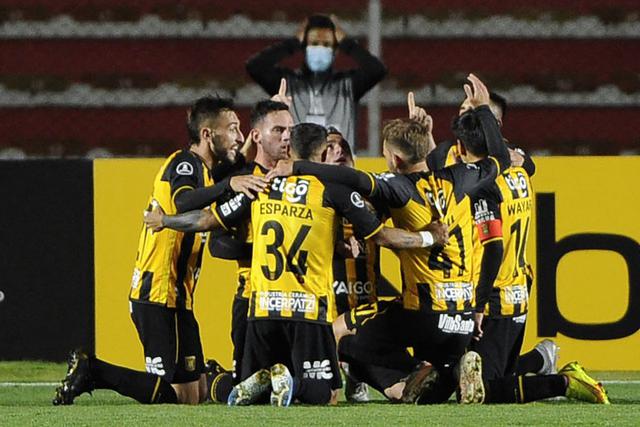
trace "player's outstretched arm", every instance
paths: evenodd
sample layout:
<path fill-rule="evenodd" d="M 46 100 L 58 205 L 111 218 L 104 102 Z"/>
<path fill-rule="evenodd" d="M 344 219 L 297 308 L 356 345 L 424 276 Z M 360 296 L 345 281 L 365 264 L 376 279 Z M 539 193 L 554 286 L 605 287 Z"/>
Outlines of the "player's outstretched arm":
<path fill-rule="evenodd" d="M 425 231 L 417 232 L 411 232 L 400 228 L 382 227 L 379 232 L 371 237 L 374 241 L 378 245 L 393 249 L 410 249 L 424 247 L 430 247 L 434 245 L 445 245 L 448 241 L 448 228 L 445 224 L 438 222 L 432 222 Z"/>
<path fill-rule="evenodd" d="M 212 186 L 195 189 L 191 189 L 182 191 L 175 196 L 175 202 L 178 213 L 182 213 L 198 209 L 202 209 L 216 202 L 229 191 L 233 191 L 237 193 L 243 193 L 250 199 L 254 199 L 254 194 L 263 191 L 269 182 L 266 178 L 254 175 L 248 174 L 246 175 L 237 175 L 226 179 Z"/>
<path fill-rule="evenodd" d="M 370 196 L 374 188 L 374 179 L 367 173 L 359 170 L 336 165 L 323 164 L 305 160 L 299 160 L 295 161 L 287 160 L 282 160 L 265 176 L 268 180 L 279 176 L 302 175 L 310 175 L 315 176 L 324 182 L 328 182 L 343 185 L 356 191 L 366 196 Z"/>
<path fill-rule="evenodd" d="M 165 228 L 169 228 L 177 231 L 186 232 L 198 232 L 207 231 L 221 226 L 214 214 L 209 210 L 197 210 L 175 215 L 167 215 L 157 206 L 152 212 L 145 212 L 143 220 L 147 227 L 156 232 Z"/>

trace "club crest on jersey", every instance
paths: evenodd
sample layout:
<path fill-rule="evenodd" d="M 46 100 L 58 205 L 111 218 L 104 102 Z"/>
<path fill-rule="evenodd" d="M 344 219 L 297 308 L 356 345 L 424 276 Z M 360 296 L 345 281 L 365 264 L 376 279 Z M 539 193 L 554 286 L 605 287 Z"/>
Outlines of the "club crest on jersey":
<path fill-rule="evenodd" d="M 196 368 L 196 356 L 185 356 L 184 360 L 185 366 L 185 370 L 189 372 L 194 372 Z"/>
<path fill-rule="evenodd" d="M 193 175 L 194 171 L 193 167 L 189 162 L 183 161 L 176 166 L 176 173 L 179 175 L 188 176 Z"/>
<path fill-rule="evenodd" d="M 307 195 L 309 190 L 310 182 L 309 180 L 299 178 L 294 182 L 288 182 L 286 178 L 279 177 L 274 179 L 269 197 L 270 199 L 285 200 L 291 203 L 306 204 L 307 202 Z"/>

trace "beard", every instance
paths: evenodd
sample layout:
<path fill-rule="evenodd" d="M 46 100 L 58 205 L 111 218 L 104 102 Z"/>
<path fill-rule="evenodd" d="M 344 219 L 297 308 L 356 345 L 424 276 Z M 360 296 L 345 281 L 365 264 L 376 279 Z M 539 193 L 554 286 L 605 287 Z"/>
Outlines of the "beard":
<path fill-rule="evenodd" d="M 237 162 L 239 157 L 239 148 L 226 148 L 222 146 L 222 141 L 218 138 L 214 136 L 212 150 L 214 155 L 219 161 L 224 163 L 233 164 Z"/>

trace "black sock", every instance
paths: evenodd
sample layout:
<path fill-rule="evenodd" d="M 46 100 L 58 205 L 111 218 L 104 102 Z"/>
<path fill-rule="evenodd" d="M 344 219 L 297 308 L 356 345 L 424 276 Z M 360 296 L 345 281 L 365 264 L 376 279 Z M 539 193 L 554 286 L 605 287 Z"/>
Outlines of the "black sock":
<path fill-rule="evenodd" d="M 524 375 L 528 373 L 532 373 L 536 374 L 543 368 L 544 360 L 542 354 L 534 348 L 534 349 L 523 355 L 518 358 L 516 370 L 515 375 Z"/>
<path fill-rule="evenodd" d="M 490 380 L 485 384 L 486 392 L 485 403 L 526 403 L 552 397 L 564 396 L 566 391 L 566 383 L 565 378 L 561 375 L 536 375 L 534 376 L 511 376 Z"/>
<path fill-rule="evenodd" d="M 151 374 L 113 365 L 94 358 L 91 362 L 91 373 L 95 384 L 95 388 L 100 389 L 111 389 L 125 396 L 131 397 L 141 403 L 177 403 L 177 397 L 173 388 L 170 383 L 164 381 L 161 377 Z"/>
<path fill-rule="evenodd" d="M 302 379 L 294 378 L 294 397 L 303 403 L 320 405 L 329 403 L 331 399 L 331 388 L 327 381 L 305 378 L 307 379 Z"/>
<path fill-rule="evenodd" d="M 215 402 L 222 403 L 226 403 L 229 395 L 234 385 L 234 382 L 232 374 L 228 372 L 222 372 L 217 375 L 209 380 L 210 376 L 207 376 L 207 388 L 209 392 L 209 397 Z"/>

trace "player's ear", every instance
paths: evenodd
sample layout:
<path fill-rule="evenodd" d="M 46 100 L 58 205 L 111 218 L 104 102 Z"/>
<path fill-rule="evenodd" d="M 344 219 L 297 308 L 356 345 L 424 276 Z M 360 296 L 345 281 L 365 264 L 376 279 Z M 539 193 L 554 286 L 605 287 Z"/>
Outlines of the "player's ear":
<path fill-rule="evenodd" d="M 202 127 L 200 130 L 200 141 L 204 142 L 209 143 L 213 141 L 214 134 L 212 129 L 208 127 Z"/>
<path fill-rule="evenodd" d="M 401 169 L 404 165 L 404 159 L 400 156 L 398 154 L 394 153 L 392 159 L 393 159 L 393 163 L 396 169 L 397 170 L 401 170 Z"/>
<path fill-rule="evenodd" d="M 260 140 L 261 141 L 262 136 L 260 130 L 256 128 L 254 128 L 250 130 L 250 137 L 252 142 L 257 144 Z"/>

